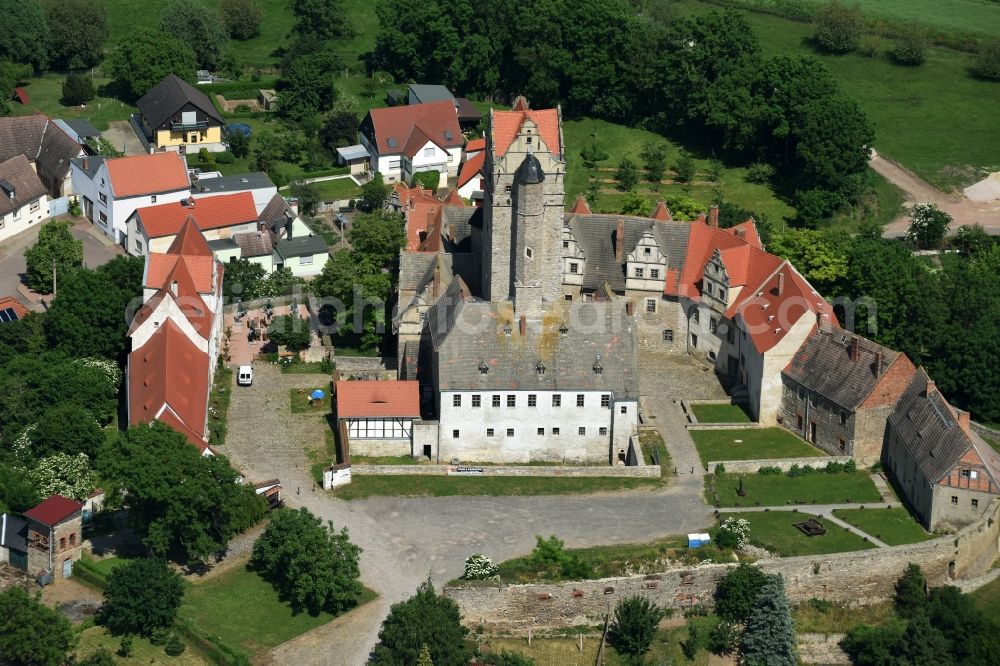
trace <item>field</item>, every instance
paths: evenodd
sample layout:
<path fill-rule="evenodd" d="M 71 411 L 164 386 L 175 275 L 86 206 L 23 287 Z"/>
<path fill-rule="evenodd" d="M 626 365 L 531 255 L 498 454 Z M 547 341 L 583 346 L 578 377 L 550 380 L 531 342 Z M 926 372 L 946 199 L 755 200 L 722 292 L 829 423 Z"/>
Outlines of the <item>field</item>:
<path fill-rule="evenodd" d="M 723 513 L 724 518 L 733 517 L 747 519 L 750 523 L 751 542 L 784 557 L 803 555 L 825 554 L 870 549 L 876 547 L 861 537 L 828 521 L 819 520 L 827 530 L 824 535 L 808 537 L 793 525 L 812 518 L 808 513 L 778 511 L 772 512 Z"/>
<path fill-rule="evenodd" d="M 766 55 L 806 55 L 818 58 L 829 68 L 846 92 L 867 112 L 876 129 L 875 147 L 882 153 L 902 163 L 933 184 L 945 190 L 977 180 L 976 169 L 1000 170 L 1000 132 L 996 131 L 996 109 L 1000 103 L 1000 85 L 970 77 L 971 55 L 940 48 L 927 48 L 925 64 L 915 68 L 903 67 L 891 63 L 885 53 L 892 46 L 883 39 L 883 53 L 872 59 L 858 53 L 836 56 L 816 52 L 806 41 L 814 34 L 812 26 L 768 15 L 747 12 L 747 16 Z M 905 5 L 914 13 L 922 13 L 925 6 L 936 5 L 940 15 L 948 14 L 956 20 L 972 24 L 975 20 L 962 16 L 956 7 L 969 5 L 985 8 L 993 18 L 983 25 L 995 25 L 1000 6 L 953 0 L 948 2 L 897 0 L 867 0 L 867 4 L 892 7 L 894 12 Z M 694 0 L 685 0 L 677 4 L 684 13 L 701 13 L 720 9 L 716 6 Z M 942 99 L 955 100 L 975 100 L 975 104 L 956 105 L 941 103 Z"/>
<path fill-rule="evenodd" d="M 752 420 L 740 405 L 715 404 L 691 404 L 691 411 L 700 423 L 748 423 Z"/>
<path fill-rule="evenodd" d="M 790 432 L 781 428 L 770 428 L 711 430 L 693 430 L 689 431 L 704 465 L 712 461 L 765 459 L 799 457 L 821 457 L 825 454 Z"/>
<path fill-rule="evenodd" d="M 86 118 L 98 129 L 102 131 L 107 130 L 110 121 L 127 120 L 130 114 L 136 111 L 135 107 L 126 104 L 120 100 L 100 95 L 101 87 L 108 83 L 107 79 L 96 77 L 94 81 L 95 90 L 99 95 L 85 106 L 76 106 L 68 107 L 61 104 L 63 75 L 50 73 L 38 78 L 32 78 L 23 83 L 31 103 L 27 107 L 16 103 L 12 104 L 13 115 L 30 115 L 40 110 L 51 118 L 72 119 Z"/>
<path fill-rule="evenodd" d="M 927 532 L 916 522 L 906 509 L 898 508 L 889 509 L 883 508 L 868 508 L 870 509 L 835 510 L 834 515 L 891 546 L 914 543 L 934 538 L 934 535 Z"/>
<path fill-rule="evenodd" d="M 334 201 L 355 198 L 360 196 L 360 188 L 349 178 L 340 178 L 335 180 L 323 181 L 312 184 L 319 193 L 321 202 Z"/>
<path fill-rule="evenodd" d="M 1000 579 L 996 579 L 979 589 L 971 593 L 977 607 L 995 623 L 1000 624 Z"/>
<path fill-rule="evenodd" d="M 638 489 L 654 490 L 663 487 L 662 480 L 647 478 L 583 477 L 465 477 L 386 475 L 355 475 L 350 484 L 330 492 L 334 496 L 346 500 L 366 498 L 372 496 L 398 496 L 409 497 L 432 496 L 490 496 L 580 494 Z"/>
<path fill-rule="evenodd" d="M 715 476 L 716 489 L 721 507 L 756 506 L 777 506 L 799 503 L 809 504 L 862 503 L 879 502 L 881 497 L 868 472 L 860 471 L 852 473 L 841 473 L 831 474 L 821 472 L 800 476 L 746 474 L 742 476 L 745 496 L 741 498 L 737 493 L 741 478 L 734 473 Z"/>
<path fill-rule="evenodd" d="M 941 31 L 978 33 L 982 35 L 993 36 L 1000 34 L 1000 6 L 994 2 L 984 2 L 980 0 L 855 0 L 866 16 L 914 21 Z M 819 0 L 807 0 L 816 5 L 824 4 Z"/>
<path fill-rule="evenodd" d="M 832 603 L 828 608 L 821 605 L 817 607 L 810 603 L 803 603 L 793 608 L 792 616 L 799 633 L 845 633 L 859 624 L 866 624 L 870 626 L 883 626 L 896 618 L 892 601 L 883 603 L 867 606 L 846 606 Z"/>

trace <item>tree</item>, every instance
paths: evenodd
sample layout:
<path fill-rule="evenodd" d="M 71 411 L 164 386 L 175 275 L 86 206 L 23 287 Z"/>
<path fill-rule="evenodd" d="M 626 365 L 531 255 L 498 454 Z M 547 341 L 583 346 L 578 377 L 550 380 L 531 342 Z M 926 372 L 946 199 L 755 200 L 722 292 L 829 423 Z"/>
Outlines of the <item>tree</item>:
<path fill-rule="evenodd" d="M 379 642 L 374 649 L 371 661 L 377 665 L 411 664 L 416 662 L 424 645 L 429 648 L 431 658 L 435 666 L 466 666 L 471 656 L 464 642 L 469 630 L 461 625 L 458 605 L 450 598 L 437 596 L 429 579 L 419 586 L 415 594 L 407 600 L 392 605 L 379 633 Z"/>
<path fill-rule="evenodd" d="M 687 151 L 681 150 L 679 153 L 678 158 L 674 165 L 674 170 L 676 174 L 676 179 L 684 183 L 691 183 L 694 179 L 696 172 L 696 166 L 693 158 Z"/>
<path fill-rule="evenodd" d="M 57 494 L 79 501 L 86 500 L 98 484 L 99 477 L 91 467 L 89 457 L 82 452 L 73 456 L 62 453 L 58 453 L 52 456 L 41 459 L 28 473 L 28 477 L 43 497 Z"/>
<path fill-rule="evenodd" d="M 626 155 L 620 161 L 614 176 L 620 190 L 625 191 L 631 190 L 638 184 L 638 171 L 634 163 L 630 157 Z"/>
<path fill-rule="evenodd" d="M 621 213 L 629 215 L 635 215 L 643 217 L 648 217 L 653 209 L 648 198 L 633 189 L 626 193 L 622 201 L 622 206 Z"/>
<path fill-rule="evenodd" d="M 21 513 L 36 505 L 41 501 L 41 497 L 34 485 L 25 476 L 22 470 L 0 462 L 0 504 L 4 504 L 8 510 Z"/>
<path fill-rule="evenodd" d="M 894 602 L 897 613 L 902 617 L 910 619 L 919 614 L 927 613 L 927 582 L 919 565 L 910 563 L 904 573 L 896 582 Z"/>
<path fill-rule="evenodd" d="M 237 158 L 243 158 L 247 156 L 250 150 L 250 138 L 246 136 L 243 132 L 236 131 L 226 134 L 226 141 L 229 151 Z"/>
<path fill-rule="evenodd" d="M 842 54 L 850 52 L 857 48 L 864 26 L 863 19 L 859 5 L 849 6 L 841 3 L 837 0 L 832 1 L 818 8 L 813 16 L 816 26 L 815 39 L 822 48 L 832 53 Z"/>
<path fill-rule="evenodd" d="M 311 216 L 315 214 L 320 202 L 321 195 L 316 185 L 300 180 L 291 181 L 290 187 L 292 196 L 298 201 L 299 210 L 305 215 Z"/>
<path fill-rule="evenodd" d="M 278 84 L 277 109 L 280 114 L 299 121 L 326 110 L 334 103 L 339 93 L 336 85 L 337 73 L 341 65 L 339 58 L 327 51 L 299 55 L 282 66 L 282 74 Z"/>
<path fill-rule="evenodd" d="M 281 510 L 273 514 L 270 524 L 254 545 L 250 566 L 273 585 L 282 598 L 289 600 L 294 611 L 306 610 L 314 615 L 324 611 L 336 614 L 355 606 L 364 588 L 359 581 L 359 558 L 361 549 L 350 541 L 346 528 L 337 533 L 331 525 L 324 526 L 321 520 L 304 508 L 296 510 Z"/>
<path fill-rule="evenodd" d="M 981 224 L 977 224 L 971 225 L 962 225 L 956 231 L 952 239 L 952 246 L 956 249 L 964 256 L 969 257 L 974 256 L 981 252 L 989 249 L 994 246 L 995 242 L 992 236 L 987 233 Z"/>
<path fill-rule="evenodd" d="M 668 195 L 662 198 L 666 206 L 672 213 L 675 219 L 681 219 L 692 220 L 696 218 L 704 212 L 704 207 L 696 201 L 688 197 L 680 195 Z"/>
<path fill-rule="evenodd" d="M 44 11 L 37 0 L 0 0 L 0 16 L 4 17 L 0 25 L 0 60 L 9 60 L 13 62 L 28 64 L 39 72 L 45 68 L 49 61 L 49 30 Z"/>
<path fill-rule="evenodd" d="M 97 455 L 99 449 L 105 440 L 104 432 L 90 411 L 77 404 L 67 403 L 56 405 L 46 410 L 31 433 L 31 444 L 34 455 L 41 457 L 62 453 L 73 455 L 82 453 L 92 458 Z"/>
<path fill-rule="evenodd" d="M 416 186 L 418 185 L 433 192 L 437 191 L 440 180 L 440 172 L 436 170 L 429 171 L 424 171 L 413 174 L 413 185 Z"/>
<path fill-rule="evenodd" d="M 417 662 L 417 666 L 433 666 L 433 661 L 431 657 L 429 648 L 427 644 L 424 644 L 421 649 Z"/>
<path fill-rule="evenodd" d="M 54 220 L 44 223 L 39 230 L 38 241 L 25 252 L 26 269 L 26 283 L 32 290 L 45 294 L 52 293 L 53 281 L 53 272 L 55 272 L 57 282 L 68 274 L 83 265 L 83 242 L 74 238 L 70 230 L 72 223 L 68 220 Z"/>
<path fill-rule="evenodd" d="M 229 36 L 233 39 L 244 41 L 257 36 L 260 31 L 260 26 L 263 16 L 263 10 L 259 0 L 220 0 L 219 11 L 222 22 Z"/>
<path fill-rule="evenodd" d="M 644 597 L 632 596 L 621 600 L 616 607 L 614 619 L 609 631 L 608 638 L 610 643 L 617 651 L 637 658 L 647 651 L 656 633 L 660 619 L 663 617 L 663 611 Z"/>
<path fill-rule="evenodd" d="M 109 34 L 109 22 L 107 4 L 102 0 L 45 0 L 45 11 L 49 32 L 49 50 L 53 63 L 60 67 L 72 70 L 80 70 L 95 66 L 101 61 L 103 54 L 103 45 Z"/>
<path fill-rule="evenodd" d="M 357 140 L 358 132 L 358 120 L 356 115 L 349 111 L 335 111 L 327 117 L 319 133 L 320 142 L 327 150 L 334 152 L 336 148 L 354 144 Z"/>
<path fill-rule="evenodd" d="M 268 327 L 268 336 L 275 344 L 285 346 L 292 351 L 299 351 L 309 348 L 311 341 L 310 320 L 291 315 L 284 315 L 275 318 Z"/>
<path fill-rule="evenodd" d="M 322 40 L 331 40 L 350 37 L 356 34 L 348 21 L 347 12 L 342 0 L 291 0 L 292 12 L 296 19 L 292 31 L 301 37 L 312 37 Z"/>
<path fill-rule="evenodd" d="M 83 104 L 91 100 L 96 96 L 91 78 L 87 75 L 75 73 L 70 73 L 64 81 L 62 87 L 62 92 L 61 103 L 68 106 L 74 106 Z"/>
<path fill-rule="evenodd" d="M 359 209 L 369 213 L 382 210 L 389 193 L 389 187 L 384 184 L 383 177 L 380 172 L 376 172 L 372 180 L 365 183 L 361 189 L 361 195 L 357 205 Z"/>
<path fill-rule="evenodd" d="M 989 80 L 1000 80 L 1000 40 L 992 40 L 988 41 L 984 40 L 980 45 L 974 61 L 973 71 L 978 77 Z"/>
<path fill-rule="evenodd" d="M 75 662 L 76 666 L 116 666 L 117 663 L 112 652 L 107 649 L 102 647 L 87 657 L 81 660 Z"/>
<path fill-rule="evenodd" d="M 245 258 L 241 258 L 236 261 L 226 264 L 223 285 L 224 298 L 227 303 L 234 303 L 238 300 L 246 301 L 262 298 L 263 283 L 267 275 L 263 266 L 257 262 L 252 262 Z"/>
<path fill-rule="evenodd" d="M 73 629 L 68 620 L 59 613 L 40 603 L 40 592 L 34 598 L 19 587 L 10 587 L 0 593 L 0 663 L 45 666 L 59 666 L 67 662 L 68 653 L 74 643 L 75 637 Z"/>
<path fill-rule="evenodd" d="M 927 43 L 927 37 L 925 29 L 917 23 L 908 23 L 897 36 L 891 53 L 894 60 L 900 64 L 910 66 L 920 65 L 924 60 Z"/>
<path fill-rule="evenodd" d="M 266 503 L 249 487 L 237 483 L 237 474 L 224 456 L 205 456 L 180 433 L 156 421 L 150 426 L 142 425 L 130 428 L 126 434 L 104 447 L 98 461 L 98 468 L 111 485 L 107 490 L 114 496 L 126 497 L 130 514 L 148 550 L 161 556 L 174 551 L 192 561 L 203 561 L 211 556 L 224 551 L 230 538 L 259 521 L 266 513 Z"/>
<path fill-rule="evenodd" d="M 912 208 L 910 214 L 910 224 L 906 234 L 906 239 L 920 249 L 935 249 L 941 246 L 952 219 L 951 215 L 941 210 L 934 204 L 915 204 Z"/>
<path fill-rule="evenodd" d="M 609 154 L 594 142 L 593 144 L 583 150 L 581 150 L 580 155 L 583 160 L 585 166 L 589 169 L 595 169 L 599 163 L 609 159 Z"/>
<path fill-rule="evenodd" d="M 750 615 L 757 597 L 767 580 L 767 575 L 758 567 L 741 562 L 736 568 L 732 569 L 718 583 L 715 594 L 715 602 L 716 612 L 722 619 L 738 623 L 746 622 Z"/>
<path fill-rule="evenodd" d="M 707 640 L 707 647 L 711 653 L 721 656 L 725 656 L 733 653 L 738 649 L 741 638 L 741 628 L 733 623 L 724 620 L 720 620 L 710 631 Z"/>
<path fill-rule="evenodd" d="M 217 69 L 221 63 L 228 38 L 219 13 L 195 0 L 169 0 L 162 12 L 159 23 L 159 30 L 165 34 L 172 35 L 189 46 L 195 55 L 198 65 L 207 69 Z"/>
<path fill-rule="evenodd" d="M 163 560 L 152 558 L 141 558 L 129 561 L 114 568 L 108 576 L 104 594 L 104 602 L 98 613 L 97 621 L 115 635 L 132 634 L 150 636 L 154 630 L 172 626 L 183 597 L 183 584 L 180 576 L 169 568 Z"/>
<path fill-rule="evenodd" d="M 667 148 L 665 144 L 656 142 L 648 142 L 644 147 L 640 154 L 645 163 L 644 167 L 646 178 L 649 182 L 659 184 L 663 177 L 666 170 Z"/>
<path fill-rule="evenodd" d="M 805 229 L 789 229 L 780 233 L 773 234 L 768 243 L 768 251 L 788 260 L 823 294 L 833 293 L 846 277 L 848 270 L 848 251 L 849 240 L 845 237 L 828 232 Z"/>
<path fill-rule="evenodd" d="M 769 576 L 759 592 L 747 621 L 741 644 L 741 663 L 751 666 L 796 666 L 798 662 L 796 650 L 795 632 L 788 600 L 781 575 Z"/>
<path fill-rule="evenodd" d="M 135 98 L 140 97 L 169 74 L 174 74 L 187 81 L 193 80 L 197 64 L 194 52 L 185 42 L 165 33 L 148 28 L 138 28 L 122 40 L 105 61 L 106 72 L 125 92 Z"/>
<path fill-rule="evenodd" d="M 532 659 L 521 654 L 522 653 L 502 649 L 499 654 L 487 653 L 482 655 L 479 659 L 480 663 L 490 666 L 536 666 L 536 662 Z"/>

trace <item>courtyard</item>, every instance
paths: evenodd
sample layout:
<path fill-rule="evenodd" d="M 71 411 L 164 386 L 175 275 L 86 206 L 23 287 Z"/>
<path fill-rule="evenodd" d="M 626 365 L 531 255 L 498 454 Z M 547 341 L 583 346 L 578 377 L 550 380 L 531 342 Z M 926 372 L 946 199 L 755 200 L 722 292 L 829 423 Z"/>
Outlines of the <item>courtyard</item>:
<path fill-rule="evenodd" d="M 742 460 L 754 460 L 786 458 L 821 457 L 827 455 L 783 428 L 772 427 L 766 428 L 703 430 L 691 429 L 690 434 L 698 451 L 703 467 L 713 461 Z"/>

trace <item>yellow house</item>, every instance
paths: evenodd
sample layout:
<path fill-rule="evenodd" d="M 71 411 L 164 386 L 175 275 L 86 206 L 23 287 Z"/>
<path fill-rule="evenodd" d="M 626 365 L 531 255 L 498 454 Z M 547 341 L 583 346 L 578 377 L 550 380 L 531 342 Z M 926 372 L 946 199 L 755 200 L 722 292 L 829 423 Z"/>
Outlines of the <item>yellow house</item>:
<path fill-rule="evenodd" d="M 182 153 L 197 152 L 203 147 L 212 152 L 220 152 L 226 149 L 223 143 L 223 119 L 206 95 L 179 77 L 170 74 L 137 101 L 143 130 L 152 148 L 178 151 Z"/>

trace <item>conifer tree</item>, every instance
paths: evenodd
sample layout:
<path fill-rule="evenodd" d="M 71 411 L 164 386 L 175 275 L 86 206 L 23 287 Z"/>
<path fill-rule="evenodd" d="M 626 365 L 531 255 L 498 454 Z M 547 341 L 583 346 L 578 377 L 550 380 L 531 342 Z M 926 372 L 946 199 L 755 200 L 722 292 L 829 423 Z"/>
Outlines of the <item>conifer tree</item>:
<path fill-rule="evenodd" d="M 758 595 L 744 633 L 741 647 L 742 663 L 748 666 L 796 666 L 797 660 L 794 624 L 791 618 L 790 607 L 784 588 L 783 579 L 779 576 L 771 576 Z"/>

